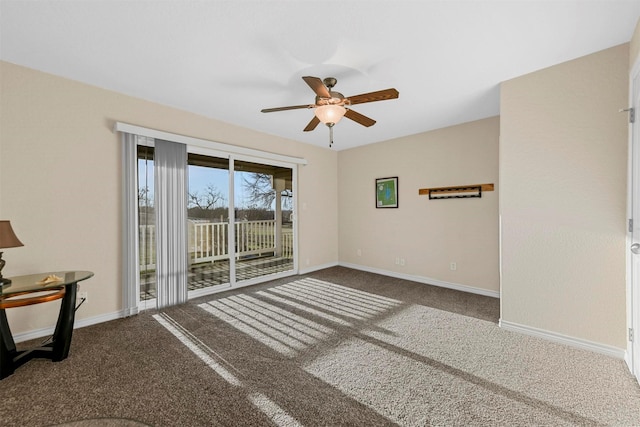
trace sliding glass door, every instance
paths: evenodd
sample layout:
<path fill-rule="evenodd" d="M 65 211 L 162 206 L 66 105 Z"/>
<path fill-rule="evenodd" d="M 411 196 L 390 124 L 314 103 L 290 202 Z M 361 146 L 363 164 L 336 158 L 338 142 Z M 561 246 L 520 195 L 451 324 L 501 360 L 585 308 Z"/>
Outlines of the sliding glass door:
<path fill-rule="evenodd" d="M 138 217 L 138 240 L 140 305 L 142 309 L 149 308 L 155 305 L 157 284 L 156 271 L 156 241 L 154 189 L 154 148 L 151 140 L 141 138 L 137 147 Z M 141 145 L 142 141 L 151 145 Z"/>
<path fill-rule="evenodd" d="M 187 163 L 188 182 L 187 195 L 187 250 L 188 268 L 186 272 L 189 298 L 204 295 L 221 289 L 250 284 L 293 273 L 297 265 L 295 261 L 294 209 L 294 168 L 286 166 L 221 156 L 206 150 L 188 148 Z M 156 216 L 154 172 L 154 154 L 153 139 L 148 138 L 137 149 L 139 289 L 141 309 L 155 307 L 157 298 L 156 255 L 169 249 L 161 247 L 156 236 Z"/>
<path fill-rule="evenodd" d="M 188 232 L 189 270 L 188 274 L 189 292 L 191 296 L 195 296 L 212 287 L 230 286 L 229 217 L 230 208 L 228 193 L 230 180 L 229 169 L 229 160 L 225 158 L 188 153 Z"/>
<path fill-rule="evenodd" d="M 235 259 L 235 273 L 237 282 L 248 281 L 265 276 L 294 270 L 293 201 L 293 174 L 291 168 L 237 160 L 234 163 Z"/>

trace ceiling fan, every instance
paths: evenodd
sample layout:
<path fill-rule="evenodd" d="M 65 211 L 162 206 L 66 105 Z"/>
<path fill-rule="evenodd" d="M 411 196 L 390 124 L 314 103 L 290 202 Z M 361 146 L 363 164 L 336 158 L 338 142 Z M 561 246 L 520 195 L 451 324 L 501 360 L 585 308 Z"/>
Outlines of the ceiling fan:
<path fill-rule="evenodd" d="M 344 97 L 341 93 L 332 91 L 338 80 L 333 77 L 329 77 L 322 80 L 318 77 L 304 76 L 302 78 L 311 88 L 316 93 L 315 104 L 310 104 L 262 109 L 261 112 L 265 113 L 298 109 L 310 108 L 315 108 L 315 114 L 313 118 L 304 129 L 305 132 L 314 130 L 321 121 L 330 128 L 330 148 L 333 143 L 333 127 L 344 116 L 364 126 L 369 127 L 375 124 L 376 121 L 349 108 L 351 105 L 399 98 L 399 92 L 394 88 L 387 89 L 348 97 Z"/>

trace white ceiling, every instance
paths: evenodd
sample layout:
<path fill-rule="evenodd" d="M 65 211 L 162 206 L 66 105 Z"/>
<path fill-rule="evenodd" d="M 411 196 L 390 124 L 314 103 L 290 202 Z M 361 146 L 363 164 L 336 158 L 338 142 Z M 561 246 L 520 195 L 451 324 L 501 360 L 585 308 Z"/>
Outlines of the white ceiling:
<path fill-rule="evenodd" d="M 607 0 L 481 1 L 322 1 L 166 0 L 162 1 L 70 0 L 26 1 L 0 0 L 0 59 L 249 128 L 327 148 L 329 129 L 319 125 L 313 133 L 301 131 L 314 115 L 307 109 L 261 114 L 262 108 L 313 103 L 315 95 L 300 76 L 335 77 L 339 80 L 335 89 L 347 96 L 394 87 L 400 92 L 399 99 L 358 105 L 352 109 L 379 121 L 369 129 L 345 119 L 335 126 L 334 149 L 340 150 L 492 116 L 499 114 L 499 82 L 629 41 L 640 16 L 640 1 Z"/>

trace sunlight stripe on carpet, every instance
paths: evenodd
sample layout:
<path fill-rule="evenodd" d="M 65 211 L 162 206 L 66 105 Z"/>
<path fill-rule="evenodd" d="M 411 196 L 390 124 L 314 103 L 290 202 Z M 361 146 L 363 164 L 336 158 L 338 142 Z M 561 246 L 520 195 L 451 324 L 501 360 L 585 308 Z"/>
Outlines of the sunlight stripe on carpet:
<path fill-rule="evenodd" d="M 251 393 L 248 397 L 251 402 L 264 413 L 277 425 L 281 427 L 302 427 L 302 425 L 294 418 L 281 408 L 277 404 L 260 393 Z"/>
<path fill-rule="evenodd" d="M 193 353 L 197 356 L 210 367 L 220 376 L 232 385 L 239 387 L 245 387 L 240 380 L 214 360 L 204 350 L 214 353 L 209 347 L 165 313 L 152 315 L 155 320 L 173 335 Z M 248 394 L 247 398 L 255 407 L 266 415 L 273 422 L 280 427 L 302 427 L 304 426 L 278 405 L 262 393 L 256 392 Z"/>
<path fill-rule="evenodd" d="M 257 310 L 231 298 L 226 298 L 220 301 L 232 309 L 236 310 L 241 313 L 246 318 L 251 319 L 252 324 L 256 323 L 268 329 L 272 334 L 277 333 L 274 337 L 287 341 L 291 340 L 294 347 L 300 344 L 304 344 L 308 345 L 317 342 L 317 339 L 307 333 L 303 332 L 291 325 L 281 319 L 274 318 L 273 316 L 268 316 Z"/>
<path fill-rule="evenodd" d="M 323 289 L 301 286 L 300 282 L 294 282 L 292 283 L 278 287 L 278 289 L 283 289 L 296 292 L 300 294 L 306 295 L 318 301 L 325 301 L 329 304 L 340 309 L 357 315 L 361 317 L 368 317 L 372 315 L 376 315 L 381 310 L 374 307 L 366 306 L 366 307 L 355 303 L 342 295 L 333 295 L 327 292 Z"/>
<path fill-rule="evenodd" d="M 308 326 L 313 323 L 299 316 L 287 312 L 269 304 L 264 303 L 251 297 L 245 298 L 241 295 L 233 297 L 229 297 L 229 300 L 243 306 L 246 310 L 250 310 L 261 315 L 294 329 L 297 333 L 301 333 L 316 340 L 326 338 L 331 331 L 327 327 L 328 332 L 321 332 L 316 328 Z M 322 326 L 317 324 L 317 326 Z"/>
<path fill-rule="evenodd" d="M 217 362 L 205 351 L 205 349 L 212 353 L 214 352 L 211 349 L 182 327 L 169 316 L 165 314 L 156 314 L 151 316 L 157 321 L 178 339 L 183 344 L 221 377 L 234 386 L 242 385 L 238 378 Z"/>
<path fill-rule="evenodd" d="M 304 290 L 337 300 L 347 305 L 370 313 L 375 315 L 380 312 L 388 310 L 398 305 L 376 300 L 375 294 L 368 298 L 363 298 L 359 295 L 350 294 L 349 288 L 340 289 L 343 287 L 336 288 L 328 287 L 321 283 L 304 279 L 291 283 L 291 287 L 295 285 L 296 289 Z"/>
<path fill-rule="evenodd" d="M 244 333 L 281 354 L 291 357 L 296 355 L 296 351 L 287 344 L 275 338 L 240 319 L 225 311 L 208 303 L 204 303 L 197 306 L 199 307 Z"/>
<path fill-rule="evenodd" d="M 345 320 L 321 311 L 314 309 L 303 304 L 292 301 L 289 299 L 274 295 L 264 291 L 257 291 L 256 294 L 270 299 L 277 302 L 288 305 L 297 309 L 304 311 L 313 315 L 338 324 L 345 326 L 352 326 L 352 323 Z"/>
<path fill-rule="evenodd" d="M 287 289 L 281 289 L 281 287 L 277 287 L 269 290 L 270 291 L 294 300 L 300 301 L 306 304 L 314 306 L 338 315 L 358 320 L 363 320 L 367 317 L 360 314 L 356 314 L 342 309 L 336 304 L 329 303 L 318 298 L 312 298 L 305 294 Z"/>
<path fill-rule="evenodd" d="M 388 308 L 394 307 L 402 304 L 402 301 L 348 287 L 339 285 L 329 282 L 311 278 L 305 278 L 294 282 L 314 287 L 326 289 L 329 292 L 341 295 L 347 295 L 352 300 L 357 300 L 369 305 L 373 305 Z"/>
<path fill-rule="evenodd" d="M 241 322 L 254 328 L 293 349 L 301 349 L 306 347 L 305 343 L 297 338 L 289 335 L 281 330 L 271 322 L 265 321 L 262 319 L 257 318 L 244 311 L 236 309 L 228 299 L 221 299 L 221 300 L 209 302 L 209 305 L 225 312 Z"/>
<path fill-rule="evenodd" d="M 329 334 L 334 333 L 332 329 L 304 317 L 295 314 L 264 301 L 261 300 L 248 295 L 241 294 L 236 296 L 238 298 L 246 301 L 256 306 L 290 319 L 298 324 L 298 327 L 302 328 L 310 334 L 322 338 Z"/>

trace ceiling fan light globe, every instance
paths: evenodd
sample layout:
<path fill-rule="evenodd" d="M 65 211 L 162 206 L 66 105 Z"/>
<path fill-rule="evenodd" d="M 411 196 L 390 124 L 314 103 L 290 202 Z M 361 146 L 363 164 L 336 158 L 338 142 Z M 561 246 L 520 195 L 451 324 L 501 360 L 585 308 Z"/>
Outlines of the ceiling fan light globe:
<path fill-rule="evenodd" d="M 346 112 L 346 108 L 340 105 L 324 105 L 318 106 L 315 110 L 315 114 L 318 119 L 324 124 L 332 123 L 335 124 L 339 122 Z"/>

